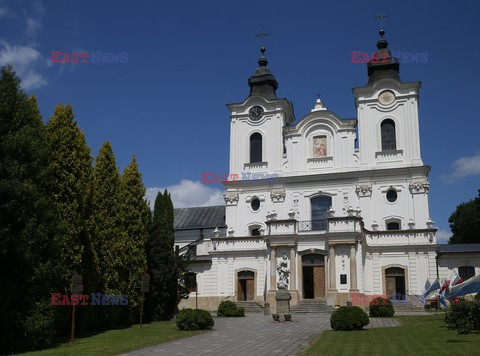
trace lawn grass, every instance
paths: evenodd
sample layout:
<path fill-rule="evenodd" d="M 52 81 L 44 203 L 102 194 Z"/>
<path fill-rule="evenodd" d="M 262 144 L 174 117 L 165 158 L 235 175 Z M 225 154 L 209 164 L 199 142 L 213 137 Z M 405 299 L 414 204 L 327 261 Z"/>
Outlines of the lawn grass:
<path fill-rule="evenodd" d="M 140 329 L 139 325 L 135 325 L 128 328 L 112 330 L 86 337 L 81 337 L 75 340 L 74 344 L 68 343 L 60 344 L 56 347 L 40 351 L 29 352 L 24 354 L 29 356 L 58 355 L 100 355 L 104 356 L 111 355 L 115 355 L 166 342 L 199 334 L 206 331 L 179 331 L 174 323 L 168 322 L 154 322 L 150 324 L 146 324 Z"/>
<path fill-rule="evenodd" d="M 480 334 L 459 335 L 454 331 L 447 329 L 443 314 L 427 316 L 400 316 L 394 318 L 401 322 L 401 326 L 357 331 L 325 331 L 304 351 L 299 354 L 303 356 L 318 355 L 434 355 L 480 355 Z"/>

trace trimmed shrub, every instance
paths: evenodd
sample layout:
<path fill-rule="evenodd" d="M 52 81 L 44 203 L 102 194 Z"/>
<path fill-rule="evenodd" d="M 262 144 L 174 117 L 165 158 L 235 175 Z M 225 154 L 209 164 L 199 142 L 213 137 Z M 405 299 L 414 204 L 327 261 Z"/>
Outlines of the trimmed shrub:
<path fill-rule="evenodd" d="M 346 331 L 357 330 L 361 330 L 364 326 L 368 325 L 370 321 L 368 316 L 360 307 L 356 306 L 342 306 L 334 312 L 331 316 L 330 321 L 332 329 L 337 330 Z"/>
<path fill-rule="evenodd" d="M 449 329 L 456 330 L 458 334 L 468 334 L 474 332 L 480 332 L 480 302 L 476 301 L 468 301 L 463 299 L 456 303 L 451 303 L 449 308 L 447 312 L 445 320 Z"/>
<path fill-rule="evenodd" d="M 237 312 L 235 316 L 238 317 L 244 317 L 245 315 L 245 311 L 243 307 L 238 307 L 237 310 Z"/>
<path fill-rule="evenodd" d="M 370 317 L 392 317 L 394 314 L 394 310 L 393 305 L 390 299 L 383 298 L 381 297 L 377 297 L 372 300 L 369 304 L 369 313 Z"/>
<path fill-rule="evenodd" d="M 192 309 L 188 308 L 180 311 L 177 317 L 176 323 L 177 327 L 181 330 L 208 330 L 212 328 L 214 324 L 213 318 L 209 312 L 205 310 L 199 309 Z"/>
<path fill-rule="evenodd" d="M 234 302 L 230 301 L 226 300 L 228 301 L 222 301 L 219 306 L 217 312 L 217 316 L 226 317 L 243 317 L 245 316 L 245 312 L 243 307 L 237 307 L 237 306 Z"/>

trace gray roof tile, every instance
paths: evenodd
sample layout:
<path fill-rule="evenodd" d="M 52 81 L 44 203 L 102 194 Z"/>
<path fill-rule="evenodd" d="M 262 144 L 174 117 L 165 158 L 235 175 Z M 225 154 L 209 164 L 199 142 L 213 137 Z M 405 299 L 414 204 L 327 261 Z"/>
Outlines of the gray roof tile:
<path fill-rule="evenodd" d="M 225 220 L 225 214 L 226 206 L 209 206 L 207 207 L 179 208 L 174 210 L 174 227 L 176 230 L 205 228 L 226 227 Z"/>
<path fill-rule="evenodd" d="M 476 244 L 439 244 L 436 250 L 440 253 L 459 253 L 476 252 L 480 252 L 480 243 Z"/>

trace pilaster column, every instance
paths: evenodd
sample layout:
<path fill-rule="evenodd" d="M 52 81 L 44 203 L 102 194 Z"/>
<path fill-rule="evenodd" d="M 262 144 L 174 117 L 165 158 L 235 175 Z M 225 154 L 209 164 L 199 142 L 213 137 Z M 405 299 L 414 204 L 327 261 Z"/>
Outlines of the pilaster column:
<path fill-rule="evenodd" d="M 353 291 L 358 291 L 357 286 L 357 272 L 356 251 L 356 243 L 354 243 L 350 248 L 350 286 L 351 286 L 350 290 Z"/>
<path fill-rule="evenodd" d="M 296 266 L 295 249 L 293 246 L 290 250 L 290 284 L 289 289 L 297 289 L 296 286 Z"/>
<path fill-rule="evenodd" d="M 271 260 L 270 277 L 270 289 L 272 290 L 276 290 L 276 252 L 274 248 L 272 247 L 271 246 L 270 256 Z"/>
<path fill-rule="evenodd" d="M 329 273 L 330 286 L 330 290 L 336 290 L 336 280 L 335 261 L 335 246 L 333 245 L 329 245 L 329 269 L 328 273 Z"/>

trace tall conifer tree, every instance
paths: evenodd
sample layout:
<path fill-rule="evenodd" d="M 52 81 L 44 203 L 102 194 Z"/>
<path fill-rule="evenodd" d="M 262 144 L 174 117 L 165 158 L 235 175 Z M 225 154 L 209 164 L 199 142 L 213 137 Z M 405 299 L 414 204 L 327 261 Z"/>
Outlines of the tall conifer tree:
<path fill-rule="evenodd" d="M 177 268 L 175 258 L 174 244 L 173 205 L 169 194 L 166 190 L 163 194 L 159 192 L 156 198 L 155 202 L 153 215 L 147 247 L 147 257 L 149 273 L 151 277 L 150 284 L 151 285 L 150 292 L 147 297 L 147 317 L 153 320 L 167 320 L 172 317 L 176 306 L 177 284 Z"/>
<path fill-rule="evenodd" d="M 129 301 L 129 305 L 134 317 L 137 317 L 136 310 L 140 302 L 140 291 L 142 275 L 147 272 L 146 249 L 146 244 L 148 236 L 148 225 L 150 217 L 150 211 L 147 203 L 145 199 L 145 194 L 146 190 L 143 184 L 141 175 L 138 169 L 138 165 L 135 157 L 132 157 L 130 164 L 125 169 L 122 176 L 121 220 L 126 236 L 125 248 L 128 252 L 128 258 L 124 263 L 125 270 L 123 272 L 126 276 L 124 293 L 128 294 Z"/>
<path fill-rule="evenodd" d="M 35 98 L 26 96 L 20 88 L 20 81 L 10 65 L 1 69 L 0 88 L 0 299 L 0 353 L 14 352 L 21 349 L 47 345 L 55 334 L 55 310 L 49 305 L 50 293 L 60 289 L 59 283 L 61 267 L 58 258 L 57 240 L 59 230 L 56 221 L 57 212 L 51 196 L 51 184 L 49 168 L 50 153 L 44 126 Z"/>
<path fill-rule="evenodd" d="M 86 241 L 89 245 L 90 240 L 88 235 L 87 222 L 90 216 L 90 206 L 92 179 L 92 159 L 90 153 L 90 149 L 86 143 L 84 135 L 75 122 L 72 106 L 58 105 L 55 110 L 47 125 L 47 132 L 52 151 L 51 171 L 54 188 L 54 197 L 59 207 L 59 218 L 66 231 L 60 253 L 68 268 L 66 275 L 70 282 L 74 269 L 78 273 L 83 272 L 82 260 Z"/>
<path fill-rule="evenodd" d="M 82 274 L 85 287 L 84 292 L 88 294 L 97 291 L 98 263 L 89 228 L 89 222 L 91 218 L 91 201 L 93 180 L 92 167 L 92 158 L 84 134 L 78 126 L 71 106 L 58 105 L 55 110 L 47 125 L 47 135 L 50 143 L 52 154 L 50 166 L 53 188 L 53 196 L 59 209 L 58 220 L 62 225 L 64 233 L 61 238 L 61 243 L 59 255 L 66 270 L 62 272 L 65 289 L 61 292 L 68 293 L 72 277 L 75 272 Z M 94 309 L 83 307 L 79 310 L 80 324 L 79 329 L 88 329 L 95 325 Z"/>
<path fill-rule="evenodd" d="M 94 170 L 94 178 L 92 204 L 93 218 L 94 244 L 99 261 L 101 284 L 101 293 L 114 295 L 123 294 L 121 287 L 121 281 L 119 271 L 121 271 L 126 260 L 124 256 L 129 252 L 125 250 L 124 241 L 124 233 L 120 222 L 121 194 L 120 177 L 111 145 L 109 142 L 105 142 L 102 146 L 96 159 L 96 164 Z"/>

